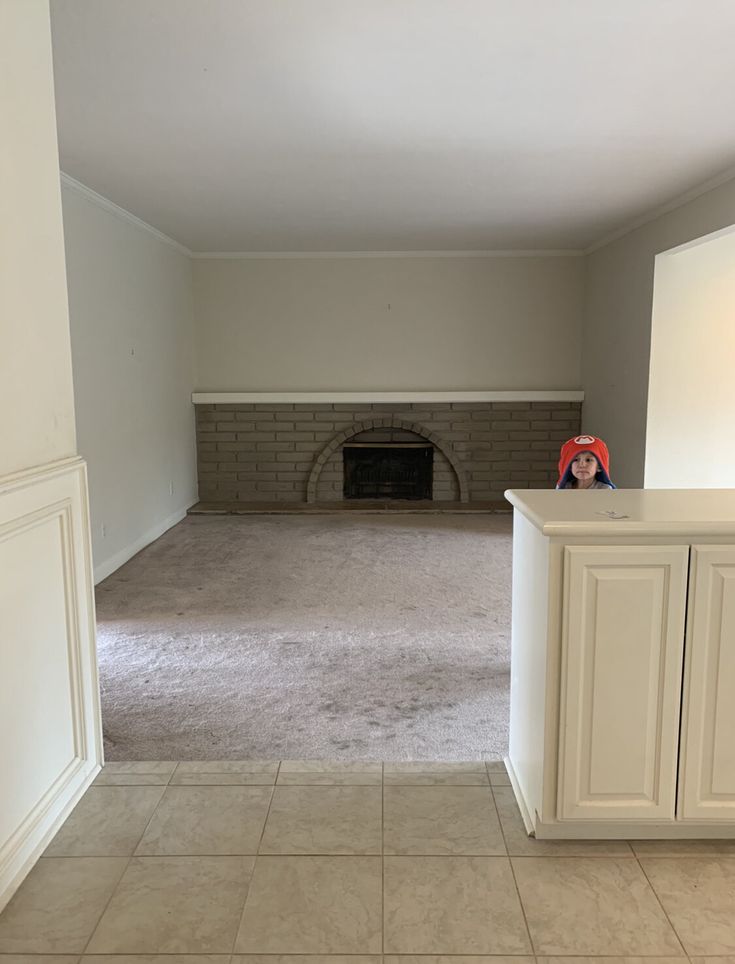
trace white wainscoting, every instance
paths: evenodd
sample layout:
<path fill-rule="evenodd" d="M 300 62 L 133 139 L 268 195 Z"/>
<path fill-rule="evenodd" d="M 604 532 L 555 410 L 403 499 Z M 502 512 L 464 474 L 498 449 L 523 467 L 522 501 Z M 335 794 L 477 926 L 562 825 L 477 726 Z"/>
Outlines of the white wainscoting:
<path fill-rule="evenodd" d="M 95 624 L 86 469 L 83 459 L 71 458 L 0 479 L 0 781 L 0 910 L 4 906 L 100 768 L 103 759 L 95 639 Z"/>

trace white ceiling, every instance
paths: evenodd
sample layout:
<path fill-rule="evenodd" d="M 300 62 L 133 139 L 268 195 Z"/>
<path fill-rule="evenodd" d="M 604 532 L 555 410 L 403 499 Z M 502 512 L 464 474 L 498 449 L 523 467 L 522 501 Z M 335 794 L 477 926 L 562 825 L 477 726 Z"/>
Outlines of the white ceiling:
<path fill-rule="evenodd" d="M 195 251 L 313 251 L 582 249 L 735 165 L 735 0 L 51 0 L 61 170 Z"/>

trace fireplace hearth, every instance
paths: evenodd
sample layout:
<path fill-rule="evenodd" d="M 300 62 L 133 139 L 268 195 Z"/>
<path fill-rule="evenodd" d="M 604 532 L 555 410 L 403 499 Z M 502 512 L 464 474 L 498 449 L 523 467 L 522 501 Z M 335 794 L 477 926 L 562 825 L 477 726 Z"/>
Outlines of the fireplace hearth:
<path fill-rule="evenodd" d="M 343 445 L 344 479 L 343 495 L 345 499 L 377 499 L 432 500 L 433 460 L 434 451 L 431 442 L 401 443 L 361 442 L 349 443 Z"/>

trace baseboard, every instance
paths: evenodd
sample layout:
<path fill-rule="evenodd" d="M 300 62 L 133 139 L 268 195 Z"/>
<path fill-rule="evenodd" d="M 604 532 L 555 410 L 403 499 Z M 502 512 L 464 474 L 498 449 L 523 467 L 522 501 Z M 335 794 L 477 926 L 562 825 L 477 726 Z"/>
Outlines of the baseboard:
<path fill-rule="evenodd" d="M 135 555 L 158 538 L 175 525 L 186 517 L 189 508 L 198 502 L 196 498 L 148 530 L 136 540 L 109 558 L 94 565 L 94 584 L 96 585 L 113 573 Z"/>
<path fill-rule="evenodd" d="M 66 769 L 28 815 L 11 839 L 0 849 L 0 913 L 5 907 L 88 788 L 101 768 L 95 761 L 83 761 L 77 758 Z"/>
<path fill-rule="evenodd" d="M 529 836 L 535 836 L 535 828 L 531 813 L 521 789 L 520 783 L 511 761 L 510 756 L 505 756 L 504 762 L 519 809 L 525 829 Z"/>

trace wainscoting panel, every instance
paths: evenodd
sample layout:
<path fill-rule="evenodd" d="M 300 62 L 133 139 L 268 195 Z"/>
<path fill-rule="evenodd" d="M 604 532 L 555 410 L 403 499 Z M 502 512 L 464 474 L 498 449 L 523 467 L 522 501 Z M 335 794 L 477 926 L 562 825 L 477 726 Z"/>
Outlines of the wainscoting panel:
<path fill-rule="evenodd" d="M 103 760 L 95 645 L 94 607 L 85 463 L 73 458 L 0 479 L 0 742 L 0 904 L 2 908 L 98 771 Z"/>

